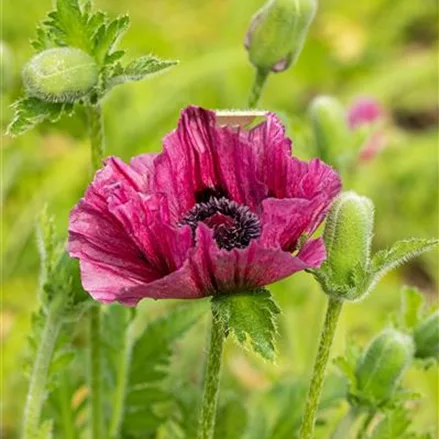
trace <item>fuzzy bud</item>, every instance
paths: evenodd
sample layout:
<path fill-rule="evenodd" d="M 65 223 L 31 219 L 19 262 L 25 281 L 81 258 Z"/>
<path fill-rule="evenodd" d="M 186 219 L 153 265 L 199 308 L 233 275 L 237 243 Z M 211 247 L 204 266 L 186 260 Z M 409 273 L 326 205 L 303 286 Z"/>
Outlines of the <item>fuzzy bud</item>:
<path fill-rule="evenodd" d="M 310 106 L 309 113 L 319 155 L 323 160 L 333 165 L 342 157 L 344 150 L 346 150 L 348 142 L 348 129 L 346 121 L 346 113 L 344 107 L 336 98 L 329 96 L 318 96 L 312 102 Z"/>
<path fill-rule="evenodd" d="M 265 71 L 271 70 L 277 72 L 285 70 L 296 62 L 304 44 L 308 28 L 317 10 L 317 0 L 270 0 L 254 15 L 245 38 L 245 46 L 248 51 L 251 63 L 258 69 Z"/>
<path fill-rule="evenodd" d="M 413 343 L 411 337 L 393 329 L 387 329 L 379 334 L 372 341 L 363 354 L 358 363 L 356 372 L 357 384 L 357 389 L 363 399 L 372 404 L 380 405 L 391 398 L 406 368 L 409 364 L 413 355 Z"/>
<path fill-rule="evenodd" d="M 93 58 L 86 53 L 79 49 L 73 48 L 54 48 L 43 51 L 32 58 L 25 66 L 23 70 L 23 78 L 28 94 L 39 99 L 54 102 L 72 102 L 86 95 L 92 87 L 96 85 L 98 80 L 98 68 Z"/>
<path fill-rule="evenodd" d="M 345 192 L 340 195 L 334 203 L 328 216 L 324 233 L 324 239 L 327 251 L 327 259 L 325 262 L 325 267 L 330 273 L 331 281 L 338 286 L 349 288 L 355 283 L 354 274 L 362 267 L 367 267 L 370 257 L 374 218 L 374 206 L 371 200 L 365 197 L 360 196 L 353 192 Z"/>
<path fill-rule="evenodd" d="M 439 311 L 437 311 L 431 315 L 417 325 L 414 330 L 413 335 L 415 346 L 415 357 L 423 359 L 432 358 L 439 358 Z"/>

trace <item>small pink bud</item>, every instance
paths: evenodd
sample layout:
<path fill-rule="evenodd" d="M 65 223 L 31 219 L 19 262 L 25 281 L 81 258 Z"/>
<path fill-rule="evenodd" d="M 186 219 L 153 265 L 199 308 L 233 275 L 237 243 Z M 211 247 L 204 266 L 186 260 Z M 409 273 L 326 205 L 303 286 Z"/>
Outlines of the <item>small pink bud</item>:
<path fill-rule="evenodd" d="M 364 97 L 356 100 L 351 106 L 348 111 L 348 123 L 351 129 L 355 129 L 362 125 L 375 123 L 376 122 L 383 117 L 384 112 L 380 104 L 372 98 Z"/>

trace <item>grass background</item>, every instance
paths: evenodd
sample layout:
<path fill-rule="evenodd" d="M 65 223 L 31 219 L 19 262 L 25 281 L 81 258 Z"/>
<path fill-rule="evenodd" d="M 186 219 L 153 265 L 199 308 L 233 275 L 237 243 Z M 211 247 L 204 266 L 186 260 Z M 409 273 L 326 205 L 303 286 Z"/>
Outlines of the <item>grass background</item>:
<path fill-rule="evenodd" d="M 260 107 L 281 113 L 295 144 L 295 153 L 302 158 L 310 158 L 314 153 L 308 140 L 307 105 L 317 94 L 334 94 L 347 105 L 358 95 L 375 96 L 387 110 L 386 149 L 375 160 L 363 164 L 345 180 L 345 187 L 371 197 L 376 205 L 376 249 L 406 237 L 430 237 L 438 235 L 438 18 L 436 1 L 376 0 L 353 2 L 346 0 L 324 0 L 321 4 L 302 55 L 294 68 L 270 78 Z M 180 65 L 165 74 L 143 82 L 116 88 L 104 103 L 108 153 L 127 159 L 138 153 L 160 150 L 162 136 L 175 127 L 180 109 L 190 103 L 212 108 L 244 108 L 253 76 L 242 42 L 251 16 L 262 4 L 262 0 L 125 0 L 96 0 L 96 6 L 116 15 L 129 12 L 132 23 L 121 44 L 132 57 L 146 53 L 180 60 Z M 31 315 L 36 306 L 38 259 L 34 234 L 35 218 L 45 203 L 56 213 L 58 230 L 65 235 L 69 210 L 83 193 L 88 181 L 89 154 L 84 113 L 79 113 L 54 125 L 45 125 L 16 139 L 2 137 L 2 292 L 1 329 L 2 355 L 2 438 L 17 438 L 27 382 L 22 367 Z M 280 356 L 276 367 L 264 364 L 228 343 L 225 373 L 251 400 L 270 383 L 294 375 L 307 374 L 312 363 L 325 300 L 314 281 L 303 273 L 274 285 L 272 289 L 283 310 Z M 334 353 L 342 353 L 349 335 L 364 343 L 386 324 L 390 314 L 398 309 L 401 284 L 413 284 L 421 288 L 430 302 L 437 300 L 438 270 L 438 252 L 431 252 L 385 278 L 374 292 L 363 302 L 346 306 L 338 332 Z M 21 93 L 20 68 L 33 54 L 28 41 L 34 37 L 35 25 L 51 7 L 51 0 L 15 0 L 2 3 L 2 128 L 10 121 L 12 112 L 9 106 Z M 425 396 L 417 405 L 416 425 L 421 429 L 431 429 L 438 438 L 438 372 L 433 368 L 426 372 L 411 370 L 406 377 L 407 384 Z M 201 342 L 194 333 L 188 338 L 186 356 L 200 349 Z M 159 305 L 144 301 L 141 308 L 146 317 L 155 313 Z"/>

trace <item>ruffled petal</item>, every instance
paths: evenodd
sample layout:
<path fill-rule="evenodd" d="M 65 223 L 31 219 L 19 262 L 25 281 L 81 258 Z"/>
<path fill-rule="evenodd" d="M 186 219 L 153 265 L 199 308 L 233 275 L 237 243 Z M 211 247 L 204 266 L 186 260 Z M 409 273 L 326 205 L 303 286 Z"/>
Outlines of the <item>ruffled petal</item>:
<path fill-rule="evenodd" d="M 296 247 L 297 242 L 302 235 L 310 233 L 318 226 L 322 210 L 326 208 L 326 201 L 325 197 L 319 196 L 311 200 L 303 199 L 292 199 L 290 198 L 278 199 L 271 198 L 264 200 L 263 205 L 261 242 L 270 247 L 279 246 L 285 251 L 294 251 Z"/>
<path fill-rule="evenodd" d="M 240 139 L 239 133 L 227 128 L 217 126 L 215 113 L 198 107 L 189 107 L 182 112 L 177 130 L 168 135 L 164 141 L 164 152 L 155 160 L 155 172 L 154 191 L 167 193 L 173 202 L 172 209 L 178 216 L 190 209 L 196 202 L 205 201 L 210 195 L 225 196 L 241 204 L 245 204 L 255 210 L 266 194 L 266 187 L 256 179 L 256 157 L 252 148 Z"/>
<path fill-rule="evenodd" d="M 316 261 L 320 261 L 320 256 L 314 255 L 313 250 L 320 250 L 316 245 L 309 248 L 305 252 L 305 246 L 298 255 L 294 256 L 278 247 L 267 247 L 259 240 L 253 240 L 248 247 L 241 249 L 234 249 L 230 251 L 219 249 L 213 239 L 212 231 L 202 223 L 197 230 L 197 249 L 190 258 L 193 278 L 199 289 L 209 295 L 237 292 L 269 284 L 289 276 L 294 273 L 315 266 Z"/>

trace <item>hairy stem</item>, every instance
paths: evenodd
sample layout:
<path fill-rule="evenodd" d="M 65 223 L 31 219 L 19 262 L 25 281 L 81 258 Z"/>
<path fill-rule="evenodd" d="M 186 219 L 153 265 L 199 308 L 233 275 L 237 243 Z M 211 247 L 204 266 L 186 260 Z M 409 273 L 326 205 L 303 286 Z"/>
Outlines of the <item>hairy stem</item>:
<path fill-rule="evenodd" d="M 91 412 L 90 411 L 92 439 L 100 439 L 104 438 L 103 429 L 102 373 L 101 362 L 101 313 L 100 306 L 97 304 L 89 310 L 89 365 L 88 376 L 90 388 Z M 99 169 L 105 152 L 105 143 L 103 125 L 103 118 L 100 105 L 89 105 L 88 110 L 89 133 L 91 144 L 91 161 L 93 172 Z"/>
<path fill-rule="evenodd" d="M 33 366 L 24 412 L 22 439 L 32 439 L 36 437 L 39 428 L 41 413 L 47 393 L 46 388 L 49 370 L 54 350 L 62 324 L 62 315 L 60 311 L 60 304 L 54 299 L 49 308 L 45 320 L 40 342 L 39 341 L 38 350 Z"/>
<path fill-rule="evenodd" d="M 103 120 L 102 111 L 100 105 L 96 104 L 97 105 L 89 105 L 88 109 L 88 113 L 89 135 L 91 143 L 91 161 L 92 167 L 94 172 L 99 169 L 102 165 L 102 161 L 105 151 L 105 142 L 103 124 Z"/>
<path fill-rule="evenodd" d="M 127 330 L 125 338 L 124 349 L 120 356 L 117 374 L 117 382 L 115 391 L 113 395 L 112 404 L 112 417 L 109 429 L 109 439 L 115 439 L 119 438 L 121 425 L 123 419 L 127 386 L 128 382 L 128 375 L 133 343 L 133 326 L 130 324 Z"/>
<path fill-rule="evenodd" d="M 350 407 L 349 411 L 346 414 L 341 420 L 337 426 L 330 439 L 345 439 L 349 438 L 350 433 L 352 433 L 352 428 L 353 428 L 361 413 L 361 411 L 356 407 Z"/>
<path fill-rule="evenodd" d="M 225 331 L 224 324 L 214 312 L 212 315 L 212 323 L 209 349 L 205 371 L 204 386 L 201 410 L 199 422 L 198 439 L 212 439 L 214 434 L 215 423 L 219 390 L 221 367 L 224 340 L 225 336 Z"/>
<path fill-rule="evenodd" d="M 255 108 L 259 101 L 262 94 L 263 89 L 269 75 L 269 71 L 265 70 L 257 69 L 256 72 L 255 77 L 251 91 L 249 97 L 248 104 L 249 108 Z"/>
<path fill-rule="evenodd" d="M 342 301 L 331 297 L 329 299 L 325 320 L 321 333 L 319 347 L 313 369 L 311 381 L 307 397 L 300 433 L 300 439 L 313 439 L 313 434 L 318 406 L 320 399 L 326 370 L 331 347 L 334 337 L 337 324 L 342 307 Z"/>

